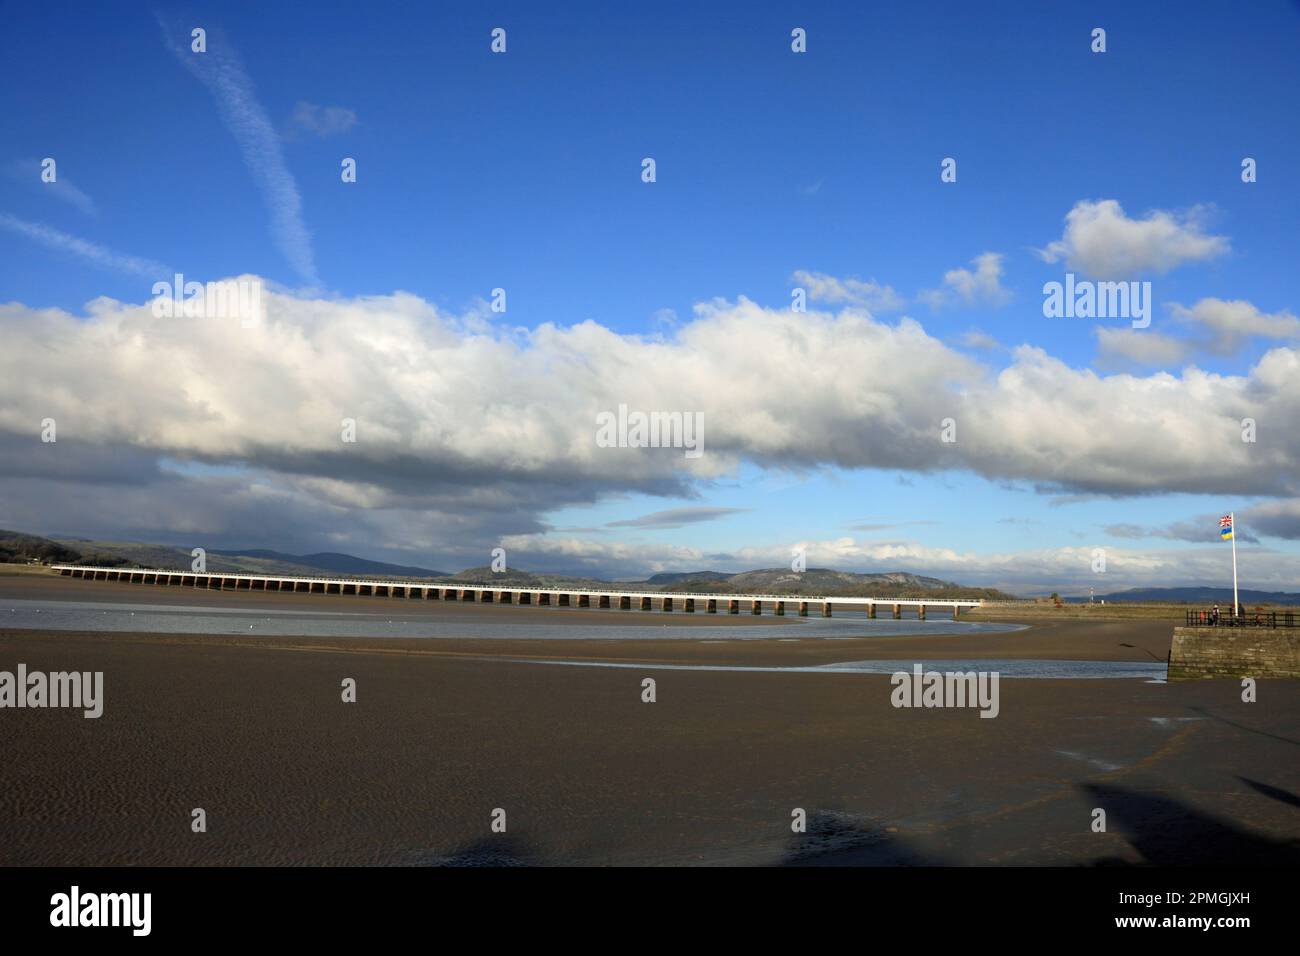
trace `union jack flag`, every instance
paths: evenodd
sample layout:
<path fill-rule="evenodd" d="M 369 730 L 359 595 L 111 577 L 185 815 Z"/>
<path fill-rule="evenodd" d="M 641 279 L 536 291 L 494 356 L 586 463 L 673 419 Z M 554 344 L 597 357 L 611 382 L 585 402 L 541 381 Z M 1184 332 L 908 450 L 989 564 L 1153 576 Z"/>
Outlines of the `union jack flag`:
<path fill-rule="evenodd" d="M 1222 540 L 1232 540 L 1234 536 L 1233 531 L 1233 522 L 1231 514 L 1220 518 L 1220 535 Z"/>

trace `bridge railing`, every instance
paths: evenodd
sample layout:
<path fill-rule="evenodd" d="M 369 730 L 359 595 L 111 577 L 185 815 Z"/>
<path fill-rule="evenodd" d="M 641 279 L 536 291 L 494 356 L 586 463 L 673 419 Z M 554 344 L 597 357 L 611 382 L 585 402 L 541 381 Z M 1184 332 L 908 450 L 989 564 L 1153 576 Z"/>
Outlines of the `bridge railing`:
<path fill-rule="evenodd" d="M 1216 617 L 1212 610 L 1198 610 L 1186 610 L 1186 626 L 1193 627 L 1262 628 L 1291 628 L 1300 627 L 1300 611 L 1289 609 L 1285 610 L 1251 611 L 1243 609 L 1235 618 L 1230 610 L 1223 611 Z"/>

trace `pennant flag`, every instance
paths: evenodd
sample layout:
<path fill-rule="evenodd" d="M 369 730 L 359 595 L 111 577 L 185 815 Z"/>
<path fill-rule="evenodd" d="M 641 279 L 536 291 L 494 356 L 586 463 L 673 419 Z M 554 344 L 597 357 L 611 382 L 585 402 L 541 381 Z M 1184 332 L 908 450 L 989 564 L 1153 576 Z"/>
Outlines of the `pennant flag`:
<path fill-rule="evenodd" d="M 1220 535 L 1222 540 L 1234 540 L 1232 515 L 1227 515 L 1220 518 Z"/>

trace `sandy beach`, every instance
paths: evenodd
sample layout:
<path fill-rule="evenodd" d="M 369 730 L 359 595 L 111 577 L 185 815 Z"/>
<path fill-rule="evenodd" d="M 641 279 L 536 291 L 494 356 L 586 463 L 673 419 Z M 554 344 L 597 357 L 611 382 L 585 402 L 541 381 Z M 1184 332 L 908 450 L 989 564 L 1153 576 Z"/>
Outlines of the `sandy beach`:
<path fill-rule="evenodd" d="M 895 709 L 888 675 L 689 669 L 698 666 L 812 666 L 846 661 L 1007 660 L 1164 661 L 1172 624 L 1158 620 L 1040 622 L 1020 631 L 837 639 L 727 640 L 733 617 L 692 615 L 718 629 L 708 640 L 364 640 L 16 630 L 0 628 L 0 666 L 104 672 L 105 708 L 99 720 L 66 710 L 0 711 L 0 865 L 470 864 L 911 864 L 916 865 L 1297 864 L 1300 698 L 1296 681 L 1261 681 L 1256 704 L 1242 703 L 1236 681 L 1160 684 L 1136 679 L 1003 679 L 998 719 L 981 719 L 973 709 Z M 265 604 L 266 608 L 340 600 L 308 595 L 239 595 L 26 577 L 0 579 L 0 601 L 43 600 Z M 409 602 L 423 614 L 468 614 L 499 621 L 519 609 Z M 571 615 L 574 628 L 618 627 L 627 612 L 549 611 Z M 385 613 L 392 599 L 349 599 L 350 608 Z M 208 833 L 191 833 L 192 809 L 206 810 Z M 1107 832 L 1091 831 L 1094 808 L 1107 810 Z M 642 702 L 642 678 L 656 680 L 656 702 Z M 356 680 L 357 702 L 341 701 L 343 679 Z M 790 829 L 795 808 L 807 812 L 807 833 Z M 506 833 L 490 828 L 497 807 L 506 810 Z"/>

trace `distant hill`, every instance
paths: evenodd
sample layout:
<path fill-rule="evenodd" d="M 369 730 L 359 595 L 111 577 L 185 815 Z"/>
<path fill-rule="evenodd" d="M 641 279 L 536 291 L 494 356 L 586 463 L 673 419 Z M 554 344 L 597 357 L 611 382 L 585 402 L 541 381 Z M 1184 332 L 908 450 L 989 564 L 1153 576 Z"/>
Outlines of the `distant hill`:
<path fill-rule="evenodd" d="M 730 573 L 710 571 L 695 571 L 693 572 L 664 572 L 653 575 L 641 583 L 653 586 L 663 586 L 674 585 L 686 580 L 703 581 L 721 581 L 732 577 Z"/>
<path fill-rule="evenodd" d="M 613 589 L 621 586 L 634 590 L 646 590 L 730 594 L 775 593 L 846 596 L 899 597 L 920 595 L 941 598 L 985 598 L 1003 600 L 1011 597 L 993 589 L 969 588 L 939 579 L 900 572 L 866 574 L 819 569 L 798 573 L 785 569 L 765 569 L 734 574 L 710 571 L 658 573 L 642 581 L 611 582 L 597 579 L 547 574 L 535 574 L 514 570 L 496 573 L 487 566 L 463 571 L 446 579 L 449 583 L 496 584 L 518 587 Z"/>
<path fill-rule="evenodd" d="M 675 575 L 656 575 L 647 581 L 664 589 L 710 593 L 774 593 L 843 596 L 900 597 L 922 595 L 937 598 L 982 598 L 1004 600 L 1011 597 L 994 589 L 964 587 L 952 582 L 905 572 L 861 573 L 816 568 L 797 573 L 786 567 L 727 574 L 715 572 Z"/>
<path fill-rule="evenodd" d="M 224 549 L 208 549 L 206 561 L 208 569 L 215 572 L 314 576 L 333 574 L 352 576 L 437 578 L 446 576 L 447 572 L 424 568 L 373 561 L 341 553 L 324 553 L 296 555 L 261 549 L 236 550 Z M 46 559 L 53 563 L 69 563 L 105 566 L 133 566 L 155 568 L 188 569 L 193 560 L 190 548 L 145 543 L 68 538 L 49 539 L 9 532 L 0 532 L 0 536 L 8 535 L 27 540 L 23 555 L 15 558 L 4 557 L 3 545 L 0 545 L 0 560 L 19 560 L 28 556 Z"/>
<path fill-rule="evenodd" d="M 250 558 L 314 569 L 320 571 L 359 576 L 371 575 L 378 576 L 427 577 L 435 578 L 448 576 L 448 572 L 434 570 L 418 566 L 407 566 L 369 560 L 342 553 L 317 553 L 306 555 L 295 555 L 266 550 L 216 550 L 208 552 L 236 559 Z"/>
<path fill-rule="evenodd" d="M 1144 602 L 1184 603 L 1202 605 L 1211 605 L 1215 603 L 1232 605 L 1233 597 L 1232 589 L 1219 587 L 1188 587 L 1184 588 L 1155 588 L 1135 589 L 1104 595 L 1097 595 L 1098 600 L 1104 600 L 1108 603 Z M 1241 589 L 1237 597 L 1241 604 L 1269 604 L 1300 605 L 1300 593 Z"/>
<path fill-rule="evenodd" d="M 88 553 L 45 538 L 13 531 L 0 530 L 0 562 L 19 563 L 35 560 L 47 563 L 70 563 L 97 564 L 101 566 L 116 566 L 128 563 L 114 555 L 95 552 Z M 97 560 L 87 560 L 90 556 Z"/>
<path fill-rule="evenodd" d="M 578 588 L 608 589 L 615 586 L 610 582 L 596 579 L 542 573 L 538 574 L 511 569 L 495 573 L 488 565 L 469 569 L 442 578 L 446 583 L 479 585 L 496 584 L 512 587 L 561 588 L 567 587 Z"/>
<path fill-rule="evenodd" d="M 454 574 L 442 575 L 442 579 L 452 583 L 483 584 L 496 582 L 507 586 L 532 587 L 545 587 L 540 576 L 513 569 L 495 572 L 488 565 L 464 570 Z"/>

